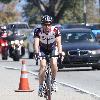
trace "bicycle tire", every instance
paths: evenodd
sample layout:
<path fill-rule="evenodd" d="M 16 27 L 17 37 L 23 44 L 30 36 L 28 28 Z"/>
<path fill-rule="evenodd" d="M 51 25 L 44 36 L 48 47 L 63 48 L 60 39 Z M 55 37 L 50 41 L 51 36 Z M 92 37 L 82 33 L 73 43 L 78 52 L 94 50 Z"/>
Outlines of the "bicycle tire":
<path fill-rule="evenodd" d="M 38 61 L 36 61 L 36 65 L 38 65 Z"/>
<path fill-rule="evenodd" d="M 46 93 L 47 91 L 46 96 L 46 100 L 51 100 L 51 83 L 50 72 L 48 72 L 46 85 L 46 90 L 47 88 Z"/>
<path fill-rule="evenodd" d="M 38 65 L 38 59 L 36 59 L 36 65 Z"/>

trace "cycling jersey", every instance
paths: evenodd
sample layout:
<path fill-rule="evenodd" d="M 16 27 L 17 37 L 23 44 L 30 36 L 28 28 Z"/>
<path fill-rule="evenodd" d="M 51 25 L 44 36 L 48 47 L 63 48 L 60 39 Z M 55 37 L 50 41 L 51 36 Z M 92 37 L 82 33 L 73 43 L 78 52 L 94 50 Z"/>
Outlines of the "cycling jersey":
<path fill-rule="evenodd" d="M 34 33 L 34 37 L 38 37 L 39 39 L 40 52 L 41 52 L 48 53 L 46 52 L 50 53 L 55 49 L 56 45 L 56 40 L 55 42 L 56 38 L 57 37 L 61 35 L 59 29 L 57 27 L 53 26 L 51 26 L 51 29 L 49 33 L 47 34 L 45 34 L 42 27 L 40 28 L 35 29 Z"/>

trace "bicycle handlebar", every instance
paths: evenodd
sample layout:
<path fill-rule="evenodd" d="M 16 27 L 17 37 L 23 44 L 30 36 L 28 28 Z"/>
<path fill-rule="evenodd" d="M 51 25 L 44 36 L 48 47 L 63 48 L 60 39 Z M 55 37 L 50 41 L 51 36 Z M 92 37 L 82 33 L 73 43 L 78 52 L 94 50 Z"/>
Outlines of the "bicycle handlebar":
<path fill-rule="evenodd" d="M 43 55 L 41 56 L 40 56 L 36 59 L 40 59 L 40 57 L 50 58 L 53 57 L 59 57 L 59 55 Z"/>
<path fill-rule="evenodd" d="M 60 65 L 62 63 L 61 59 L 62 58 L 58 56 L 60 55 L 43 55 L 36 58 L 36 65 L 38 65 L 38 59 L 42 58 L 40 57 L 46 57 L 44 58 L 48 60 L 50 58 L 54 57 L 58 57 L 58 61 Z"/>

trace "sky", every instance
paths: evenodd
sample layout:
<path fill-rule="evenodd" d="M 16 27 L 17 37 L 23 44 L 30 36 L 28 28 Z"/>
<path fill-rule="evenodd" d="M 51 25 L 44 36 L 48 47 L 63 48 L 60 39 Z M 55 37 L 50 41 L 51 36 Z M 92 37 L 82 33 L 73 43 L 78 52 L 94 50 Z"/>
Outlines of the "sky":
<path fill-rule="evenodd" d="M 99 0 L 96 0 L 96 7 L 99 8 Z"/>
<path fill-rule="evenodd" d="M 21 13 L 23 12 L 23 7 L 26 3 L 27 5 L 27 0 L 20 0 L 20 1 L 16 6 L 16 10 Z M 22 17 L 21 15 L 21 19 L 18 20 L 22 21 L 25 21 L 25 17 Z"/>
<path fill-rule="evenodd" d="M 4 4 L 2 3 L 0 3 L 0 11 L 2 11 L 4 7 Z"/>
<path fill-rule="evenodd" d="M 16 10 L 20 12 L 24 11 L 23 10 L 23 8 L 22 7 L 26 4 L 28 3 L 26 1 L 28 0 L 20 0 L 20 1 L 16 6 Z"/>

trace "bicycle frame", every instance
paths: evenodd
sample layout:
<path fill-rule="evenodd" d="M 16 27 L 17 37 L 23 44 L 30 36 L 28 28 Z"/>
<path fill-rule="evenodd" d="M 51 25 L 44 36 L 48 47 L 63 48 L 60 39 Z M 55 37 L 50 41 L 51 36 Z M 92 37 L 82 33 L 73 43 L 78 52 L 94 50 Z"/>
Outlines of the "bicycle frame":
<path fill-rule="evenodd" d="M 52 91 L 51 88 L 52 88 L 51 83 L 51 73 L 52 75 L 51 71 L 50 60 L 52 57 L 60 57 L 57 55 L 52 56 L 50 53 L 49 55 L 39 56 L 40 57 L 47 59 L 46 60 L 46 66 L 45 75 L 45 79 L 43 83 L 43 90 L 44 96 L 46 99 L 47 100 L 51 100 Z M 36 61 L 37 62 L 39 58 L 37 58 Z"/>

